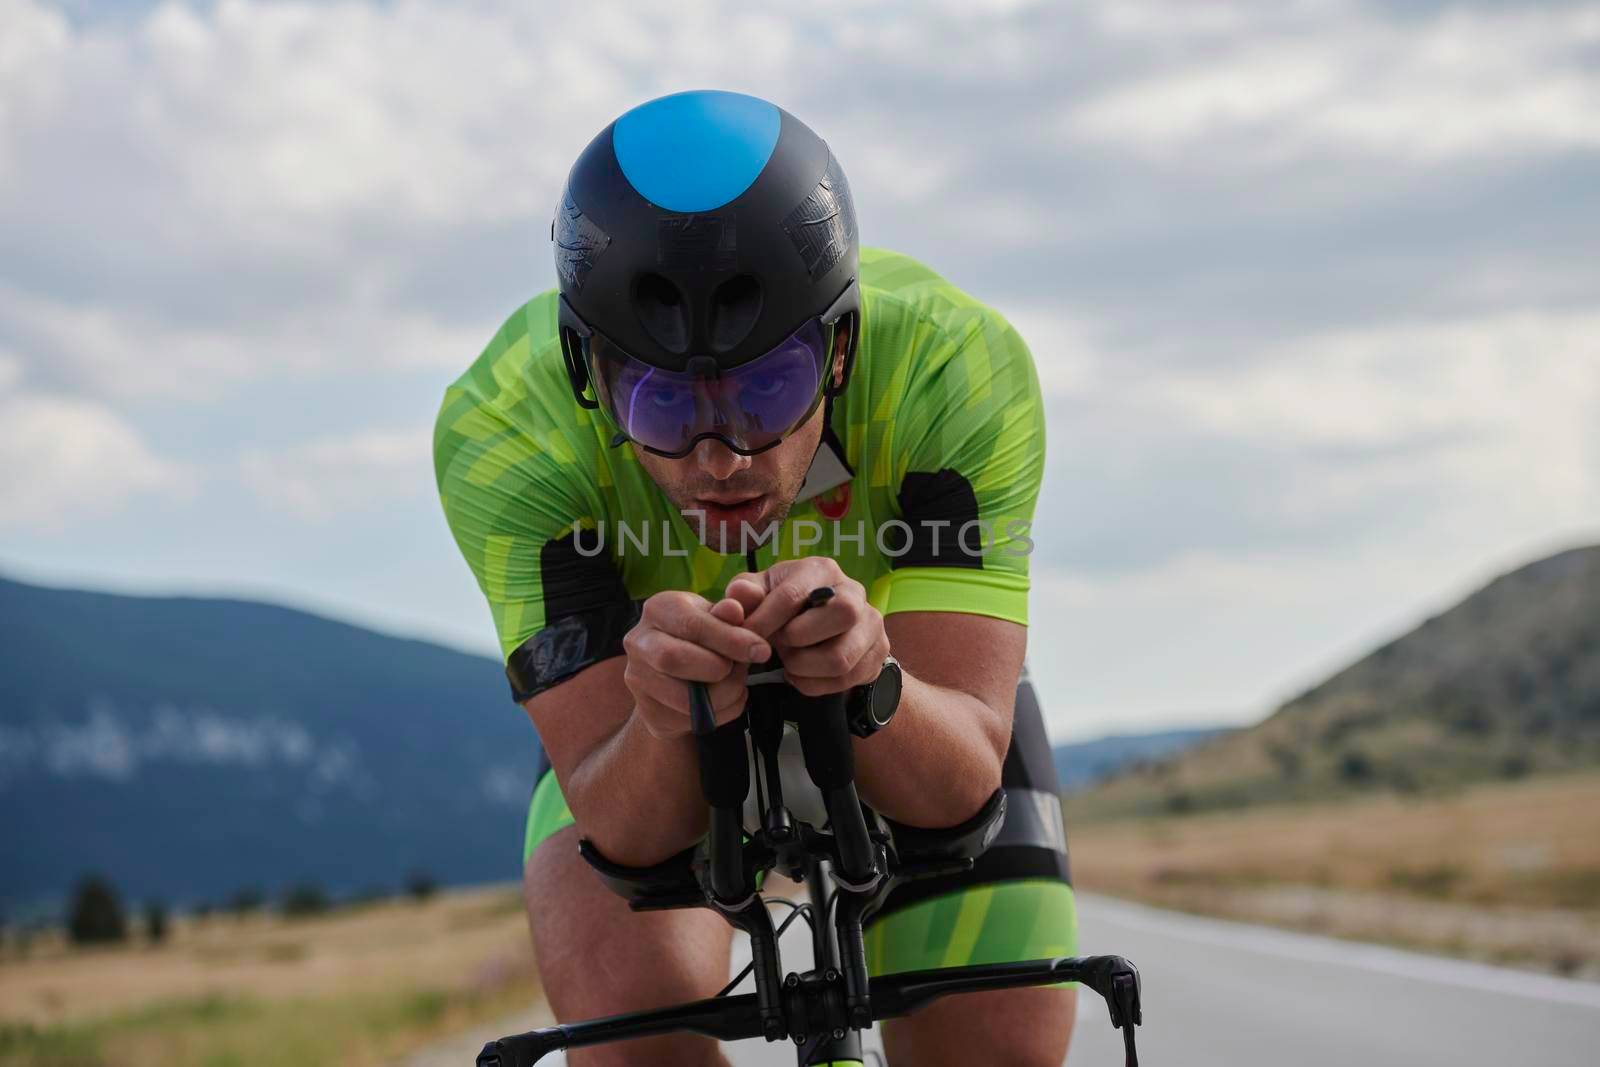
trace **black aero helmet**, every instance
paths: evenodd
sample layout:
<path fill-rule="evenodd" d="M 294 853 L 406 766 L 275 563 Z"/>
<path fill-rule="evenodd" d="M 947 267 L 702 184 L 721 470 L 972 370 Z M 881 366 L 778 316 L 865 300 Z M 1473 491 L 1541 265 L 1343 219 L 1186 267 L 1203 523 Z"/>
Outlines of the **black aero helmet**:
<path fill-rule="evenodd" d="M 827 372 L 838 329 L 848 330 L 845 371 L 857 336 L 859 240 L 846 176 L 823 140 L 791 114 L 762 99 L 720 91 L 692 91 L 652 100 L 622 115 L 590 142 L 571 169 L 552 227 L 559 287 L 562 348 L 575 392 L 584 406 L 603 406 L 624 435 L 663 455 L 683 455 L 702 437 L 716 437 L 746 455 L 776 444 L 793 426 L 777 426 L 795 415 L 805 373 L 789 374 L 787 404 L 774 400 L 773 373 L 805 363 L 802 350 L 820 359 L 807 417 L 822 393 L 833 393 Z M 694 383 L 717 382 L 722 394 L 686 395 Z M 743 374 L 739 399 L 726 399 L 730 379 Z"/>

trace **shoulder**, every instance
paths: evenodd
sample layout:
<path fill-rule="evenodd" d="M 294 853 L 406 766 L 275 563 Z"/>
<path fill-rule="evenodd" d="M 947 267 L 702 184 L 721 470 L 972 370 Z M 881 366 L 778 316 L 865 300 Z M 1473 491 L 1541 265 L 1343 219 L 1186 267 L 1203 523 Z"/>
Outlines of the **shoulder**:
<path fill-rule="evenodd" d="M 875 348 L 922 359 L 940 360 L 978 341 L 996 350 L 995 355 L 1029 357 L 1026 346 L 1008 320 L 996 308 L 974 297 L 920 261 L 892 250 L 862 249 L 860 282 L 863 292 L 863 316 L 865 333 Z"/>
<path fill-rule="evenodd" d="M 550 290 L 533 297 L 514 311 L 465 370 L 447 389 L 447 397 L 458 396 L 482 406 L 506 409 L 513 408 L 531 394 L 540 394 L 557 384 L 565 385 L 564 375 L 549 373 L 561 371 L 556 321 L 555 290 Z"/>
<path fill-rule="evenodd" d="M 863 249 L 862 262 L 864 364 L 871 365 L 867 375 L 881 388 L 899 396 L 902 404 L 924 408 L 945 392 L 969 405 L 981 397 L 996 396 L 1008 402 L 1038 392 L 1033 356 L 1021 336 L 997 309 L 972 296 L 918 260 L 882 249 Z"/>
<path fill-rule="evenodd" d="M 595 431 L 588 414 L 573 401 L 562 361 L 556 327 L 556 296 L 553 290 L 538 294 L 514 311 L 460 376 L 447 387 L 434 426 L 434 460 L 441 493 L 448 486 L 483 485 L 513 474 L 521 479 L 550 478 L 564 471 L 579 475 L 591 464 Z"/>

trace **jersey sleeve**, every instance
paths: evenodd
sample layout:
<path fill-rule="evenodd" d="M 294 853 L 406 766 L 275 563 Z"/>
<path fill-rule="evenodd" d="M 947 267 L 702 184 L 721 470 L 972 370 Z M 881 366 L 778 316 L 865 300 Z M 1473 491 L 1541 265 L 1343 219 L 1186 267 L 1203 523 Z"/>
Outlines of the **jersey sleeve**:
<path fill-rule="evenodd" d="M 1020 336 L 997 312 L 982 306 L 963 310 L 959 328 L 948 328 L 908 383 L 894 420 L 893 457 L 899 518 L 907 524 L 904 550 L 894 553 L 886 586 L 876 598 L 885 614 L 901 611 L 950 611 L 991 616 L 1026 624 L 1032 520 L 1043 472 L 1045 441 L 1043 403 L 1031 354 Z"/>
<path fill-rule="evenodd" d="M 578 460 L 575 444 L 553 409 L 541 416 L 543 406 L 511 349 L 530 340 L 508 325 L 470 371 L 447 390 L 434 429 L 435 472 L 446 521 L 490 608 L 515 700 L 522 702 L 599 661 L 622 652 L 622 638 L 636 619 L 636 610 L 608 554 L 594 542 L 600 507 L 591 490 L 593 477 Z"/>

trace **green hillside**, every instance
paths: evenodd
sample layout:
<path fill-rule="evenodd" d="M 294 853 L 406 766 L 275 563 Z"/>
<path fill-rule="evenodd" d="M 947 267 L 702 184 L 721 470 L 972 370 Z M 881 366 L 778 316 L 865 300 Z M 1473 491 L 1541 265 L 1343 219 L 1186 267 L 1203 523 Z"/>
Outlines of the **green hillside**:
<path fill-rule="evenodd" d="M 1259 725 L 1198 746 L 1174 759 L 1144 764 L 1073 800 L 1076 819 L 1209 810 L 1382 791 L 1421 792 L 1477 781 L 1511 778 L 1600 765 L 1600 545 L 1571 550 L 1518 568 L 1283 705 Z"/>

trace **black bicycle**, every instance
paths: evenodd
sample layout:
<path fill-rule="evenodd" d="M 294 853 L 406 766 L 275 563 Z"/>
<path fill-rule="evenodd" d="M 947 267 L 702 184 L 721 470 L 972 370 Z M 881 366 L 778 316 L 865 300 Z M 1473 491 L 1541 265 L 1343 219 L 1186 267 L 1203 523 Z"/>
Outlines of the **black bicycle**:
<path fill-rule="evenodd" d="M 580 852 L 607 885 L 638 911 L 691 907 L 711 907 L 750 938 L 751 963 L 716 996 L 672 1007 L 538 1029 L 487 1043 L 477 1059 L 478 1067 L 528 1067 L 552 1051 L 677 1032 L 696 1032 L 725 1042 L 758 1038 L 795 1043 L 799 1067 L 823 1064 L 862 1067 L 861 1036 L 876 1020 L 905 1016 L 937 998 L 957 993 L 1079 982 L 1105 998 L 1113 1026 L 1123 1031 L 1127 1067 L 1137 1067 L 1134 1028 L 1142 1022 L 1139 971 L 1121 956 L 1065 957 L 905 972 L 868 978 L 862 926 L 900 881 L 967 871 L 998 833 L 1005 816 L 1005 792 L 997 790 L 977 814 L 958 827 L 935 830 L 909 827 L 886 819 L 858 800 L 845 695 L 808 699 L 786 686 L 753 687 L 743 716 L 717 728 L 705 686 L 692 685 L 691 703 L 702 790 L 710 808 L 709 833 L 700 843 L 653 867 L 632 869 L 608 861 L 585 839 Z M 820 828 L 794 817 L 785 805 L 778 758 L 786 721 L 797 727 L 807 774 L 821 795 L 828 820 Z M 777 938 L 798 918 L 810 925 L 815 965 L 803 973 L 783 974 Z M 807 903 L 760 896 L 760 877 L 775 869 L 808 886 Z M 742 823 L 754 762 L 760 825 L 751 833 Z M 769 905 L 787 906 L 791 911 L 775 929 Z M 753 972 L 755 993 L 730 995 Z"/>

